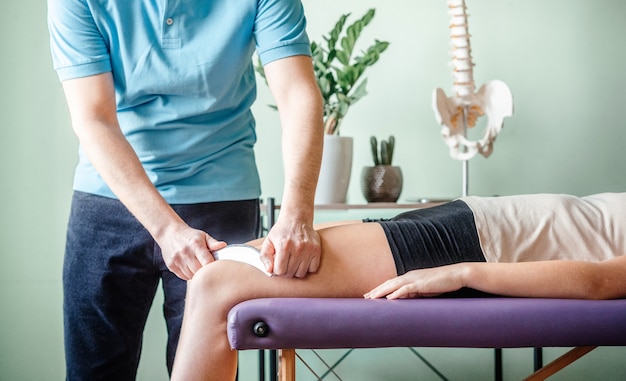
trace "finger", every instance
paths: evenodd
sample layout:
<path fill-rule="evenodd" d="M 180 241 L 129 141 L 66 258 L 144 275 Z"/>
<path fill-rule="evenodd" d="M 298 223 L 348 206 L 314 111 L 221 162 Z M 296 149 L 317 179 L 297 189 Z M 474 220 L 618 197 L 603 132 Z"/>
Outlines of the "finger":
<path fill-rule="evenodd" d="M 281 250 L 276 252 L 273 259 L 273 273 L 278 276 L 291 277 L 294 273 L 289 274 L 289 266 L 290 258 L 289 254 Z"/>
<path fill-rule="evenodd" d="M 308 272 L 313 273 L 317 272 L 319 268 L 320 262 L 320 256 L 314 256 L 311 260 L 308 267 Z"/>
<path fill-rule="evenodd" d="M 273 244 L 269 239 L 265 239 L 262 245 L 261 250 L 260 257 L 264 265 L 267 272 L 272 273 L 274 272 L 275 248 Z"/>
<path fill-rule="evenodd" d="M 188 273 L 191 273 L 191 277 L 193 277 L 197 271 L 201 269 L 203 265 L 202 264 L 196 257 L 193 258 L 189 260 L 187 265 L 188 267 Z"/>
<path fill-rule="evenodd" d="M 371 290 L 367 293 L 366 292 L 365 297 L 372 298 L 379 298 L 388 294 L 390 292 L 382 291 L 388 289 L 388 280 L 380 285 Z"/>
<path fill-rule="evenodd" d="M 297 278 L 302 278 L 306 276 L 308 274 L 312 259 L 310 257 L 308 261 L 301 261 L 296 271 L 294 276 Z"/>
<path fill-rule="evenodd" d="M 202 251 L 197 254 L 196 257 L 198 262 L 199 262 L 201 267 L 202 267 L 214 261 L 215 259 L 211 252 L 207 250 L 206 251 Z"/>
<path fill-rule="evenodd" d="M 195 252 L 195 258 L 201 267 L 202 267 L 214 261 L 215 259 L 210 248 L 208 247 L 204 247 L 206 248 L 201 248 Z M 192 266 L 192 269 L 195 269 L 195 266 Z M 213 249 L 216 250 L 218 249 Z"/>
<path fill-rule="evenodd" d="M 364 298 L 369 299 L 377 299 L 386 296 L 386 294 L 382 293 L 379 288 L 376 288 L 364 294 Z"/>
<path fill-rule="evenodd" d="M 227 246 L 227 243 L 223 241 L 216 240 L 216 239 L 207 234 L 206 235 L 206 240 L 207 246 L 210 251 L 216 251 L 221 249 Z"/>
<path fill-rule="evenodd" d="M 418 297 L 419 293 L 413 291 L 411 285 L 405 285 L 390 293 L 386 296 L 386 298 L 391 300 L 398 299 L 402 299 Z"/>
<path fill-rule="evenodd" d="M 399 288 L 398 282 L 398 278 L 395 278 L 388 280 L 383 283 L 364 295 L 364 297 L 373 299 L 378 298 L 384 297 L 395 291 Z"/>
<path fill-rule="evenodd" d="M 179 268 L 175 269 L 171 269 L 171 270 L 175 275 L 181 279 L 186 281 L 191 279 L 191 278 L 183 269 Z"/>
<path fill-rule="evenodd" d="M 227 246 L 227 243 L 223 241 L 219 241 L 207 234 L 205 234 L 205 238 L 206 242 L 207 250 L 201 250 L 196 256 L 201 265 L 204 266 L 214 261 L 215 258 L 211 252 L 219 250 Z"/>
<path fill-rule="evenodd" d="M 417 284 L 413 283 L 409 283 L 401 287 L 395 291 L 387 295 L 387 299 L 400 299 L 417 298 L 432 297 L 437 296 L 442 294 L 439 292 L 432 292 L 424 291 L 423 287 Z"/>
<path fill-rule="evenodd" d="M 282 253 L 279 252 L 277 258 L 283 259 L 278 263 L 284 263 L 284 269 L 282 272 L 282 276 L 285 277 L 290 278 L 294 277 L 299 265 L 299 264 L 291 251 L 286 251 Z"/>
<path fill-rule="evenodd" d="M 178 271 L 174 272 L 173 270 L 173 272 L 176 276 L 182 280 L 186 281 L 189 280 L 182 272 Z"/>
<path fill-rule="evenodd" d="M 181 279 L 186 281 L 190 279 L 189 275 L 186 270 L 186 266 L 182 265 L 181 264 L 176 262 L 171 262 L 173 263 L 166 263 L 166 265 L 170 272 L 171 272 Z"/>

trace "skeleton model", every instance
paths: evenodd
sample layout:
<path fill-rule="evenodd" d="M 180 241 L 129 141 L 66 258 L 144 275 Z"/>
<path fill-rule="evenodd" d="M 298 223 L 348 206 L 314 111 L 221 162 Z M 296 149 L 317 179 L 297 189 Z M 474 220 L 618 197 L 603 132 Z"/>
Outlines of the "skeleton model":
<path fill-rule="evenodd" d="M 476 93 L 473 75 L 473 66 L 465 0 L 451 0 L 447 2 L 451 19 L 450 27 L 451 39 L 451 64 L 454 78 L 453 95 L 448 98 L 442 89 L 438 88 L 433 91 L 433 107 L 437 121 L 442 125 L 442 134 L 446 143 L 450 149 L 450 154 L 452 158 L 465 161 L 464 184 L 464 195 L 467 190 L 467 161 L 477 153 L 487 157 L 491 154 L 496 136 L 503 127 L 503 119 L 513 114 L 512 93 L 504 82 L 496 80 L 485 83 Z M 467 128 L 475 127 L 477 119 L 486 115 L 487 120 L 483 136 L 479 141 L 470 141 L 467 137 Z"/>

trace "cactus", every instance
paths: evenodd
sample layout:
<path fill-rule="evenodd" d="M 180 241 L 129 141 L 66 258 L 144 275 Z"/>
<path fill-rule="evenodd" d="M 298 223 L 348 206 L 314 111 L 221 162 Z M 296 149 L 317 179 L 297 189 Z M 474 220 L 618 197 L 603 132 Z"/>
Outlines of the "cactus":
<path fill-rule="evenodd" d="M 388 140 L 382 140 L 380 143 L 380 155 L 379 153 L 377 137 L 373 136 L 370 138 L 370 142 L 373 159 L 375 166 L 382 165 L 391 165 L 392 163 L 395 146 L 395 138 L 392 134 Z"/>

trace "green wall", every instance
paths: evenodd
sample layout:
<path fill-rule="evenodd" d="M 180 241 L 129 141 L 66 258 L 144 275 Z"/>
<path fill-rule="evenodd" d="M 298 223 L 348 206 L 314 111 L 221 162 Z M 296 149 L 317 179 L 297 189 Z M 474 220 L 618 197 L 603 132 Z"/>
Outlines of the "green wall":
<path fill-rule="evenodd" d="M 626 131 L 622 108 L 626 102 L 626 76 L 622 72 L 626 58 L 623 37 L 626 33 L 626 2 L 619 0 L 481 0 L 468 0 L 477 86 L 493 78 L 505 81 L 514 93 L 515 116 L 507 120 L 490 159 L 479 157 L 470 160 L 470 193 L 482 195 L 548 192 L 582 194 L 626 190 L 625 161 L 622 154 Z M 0 25 L 0 84 L 0 170 L 2 185 L 0 228 L 0 380 L 58 380 L 64 378 L 61 305 L 61 272 L 64 238 L 77 145 L 71 129 L 61 89 L 50 63 L 44 0 L 26 0 L 0 3 L 4 21 Z M 461 193 L 461 164 L 449 158 L 430 106 L 431 91 L 438 86 L 449 92 L 452 78 L 448 66 L 448 18 L 443 0 L 396 0 L 387 2 L 370 0 L 305 0 L 311 37 L 317 40 L 332 27 L 341 13 L 353 12 L 355 18 L 374 6 L 379 13 L 364 34 L 364 44 L 374 38 L 391 41 L 391 47 L 368 73 L 370 94 L 351 110 L 344 122 L 343 135 L 355 137 L 355 156 L 348 202 L 363 203 L 358 176 L 363 166 L 370 164 L 368 140 L 372 134 L 382 138 L 394 133 L 398 141 L 395 163 L 404 169 L 405 185 L 401 200 L 416 197 L 455 197 Z M 406 349 L 361 351 L 351 355 L 342 366 L 344 379 L 375 380 L 409 380 L 422 372 Z M 273 101 L 263 84 L 255 110 L 258 121 L 258 153 L 264 197 L 282 197 L 281 158 L 277 150 L 280 130 L 276 113 L 265 106 Z M 422 352 L 452 379 L 491 377 L 491 352 L 487 350 L 426 350 Z M 159 315 L 160 294 L 148 323 L 139 380 L 165 380 L 164 353 L 164 325 Z M 591 371 L 601 372 L 593 378 L 616 379 L 626 377 L 623 348 L 608 349 L 592 354 L 561 379 L 589 379 Z M 531 366 L 530 354 L 525 350 L 505 351 L 506 375 L 512 379 L 519 379 Z M 242 364 L 242 380 L 253 380 L 255 353 L 245 353 Z M 322 212 L 317 219 L 353 218 L 353 214 Z M 374 364 L 373 369 L 358 370 L 363 363 Z M 548 350 L 547 357 L 556 357 L 560 350 Z M 425 370 L 425 380 L 433 376 Z"/>

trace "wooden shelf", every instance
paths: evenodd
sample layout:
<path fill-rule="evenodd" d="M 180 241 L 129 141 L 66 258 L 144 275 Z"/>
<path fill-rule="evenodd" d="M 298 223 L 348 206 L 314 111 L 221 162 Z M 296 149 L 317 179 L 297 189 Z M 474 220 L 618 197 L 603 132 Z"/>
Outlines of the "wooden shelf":
<path fill-rule="evenodd" d="M 356 204 L 335 204 L 315 205 L 315 210 L 341 210 L 364 209 L 411 209 L 426 208 L 442 204 L 446 201 L 439 201 L 437 202 L 430 202 L 408 203 L 398 203 L 382 202 L 378 203 Z"/>
<path fill-rule="evenodd" d="M 412 209 L 427 208 L 443 204 L 452 201 L 443 199 L 433 200 L 426 200 L 419 202 L 400 203 L 390 202 L 382 202 L 362 204 L 349 204 L 343 203 L 331 204 L 315 205 L 315 210 L 326 210 L 333 211 L 365 209 Z M 281 206 L 278 204 L 273 204 L 274 210 L 280 210 Z M 266 207 L 270 207 L 270 203 L 268 200 L 268 204 L 265 204 Z"/>

